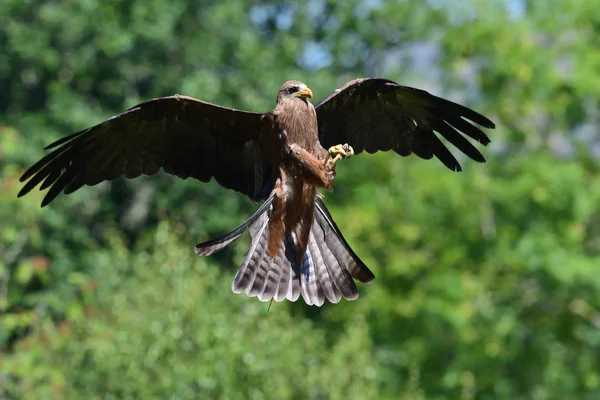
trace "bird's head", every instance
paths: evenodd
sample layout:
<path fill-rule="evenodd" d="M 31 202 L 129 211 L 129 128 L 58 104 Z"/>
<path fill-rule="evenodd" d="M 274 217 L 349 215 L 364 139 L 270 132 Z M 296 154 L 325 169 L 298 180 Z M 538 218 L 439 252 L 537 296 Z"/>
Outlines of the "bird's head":
<path fill-rule="evenodd" d="M 299 99 L 305 101 L 310 98 L 312 98 L 312 92 L 307 86 L 307 85 L 299 81 L 295 81 L 291 80 L 293 81 L 288 81 L 283 84 L 280 89 L 277 96 L 278 103 L 282 98 L 291 99 Z"/>

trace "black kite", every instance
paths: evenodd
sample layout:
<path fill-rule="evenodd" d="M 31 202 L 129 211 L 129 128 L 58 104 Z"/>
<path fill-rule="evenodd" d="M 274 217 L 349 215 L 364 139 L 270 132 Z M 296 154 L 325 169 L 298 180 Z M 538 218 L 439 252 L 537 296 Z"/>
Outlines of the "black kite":
<path fill-rule="evenodd" d="M 23 182 L 29 179 L 18 195 L 24 195 L 41 183 L 41 189 L 49 188 L 41 206 L 48 204 L 60 193 L 70 194 L 84 185 L 93 185 L 122 176 L 130 178 L 157 173 L 160 169 L 184 179 L 191 177 L 206 183 L 213 178 L 224 187 L 243 193 L 255 202 L 264 201 L 263 205 L 242 225 L 223 237 L 197 245 L 195 251 L 200 255 L 212 254 L 238 239 L 248 227 L 252 237 L 252 244 L 233 282 L 232 289 L 266 301 L 297 300 L 301 294 L 307 304 L 321 306 L 326 299 L 335 304 L 342 298 L 353 300 L 359 296 L 353 279 L 369 283 L 375 276 L 349 247 L 318 194 L 317 188 L 330 188 L 334 182 L 336 161 L 356 153 L 392 150 L 405 157 L 413 153 L 426 160 L 435 156 L 451 170 L 460 171 L 460 164 L 433 131 L 438 133 L 473 160 L 484 162 L 484 157 L 463 134 L 485 145 L 491 142 L 486 134 L 472 123 L 494 129 L 493 122 L 473 110 L 414 88 L 401 86 L 390 80 L 373 78 L 353 80 L 332 93 L 315 107 L 308 100 L 313 94 L 306 85 L 297 81 L 287 81 L 279 90 L 275 110 L 267 113 L 253 113 L 227 108 L 179 95 L 154 99 L 140 104 L 95 126 L 66 137 L 46 147 L 54 150 L 26 171 L 21 178 Z"/>

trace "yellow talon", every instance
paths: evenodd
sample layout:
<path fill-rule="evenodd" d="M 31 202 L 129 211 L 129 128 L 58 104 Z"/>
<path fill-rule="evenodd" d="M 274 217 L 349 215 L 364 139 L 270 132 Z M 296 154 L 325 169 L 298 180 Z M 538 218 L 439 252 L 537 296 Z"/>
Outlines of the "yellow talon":
<path fill-rule="evenodd" d="M 352 147 L 347 144 L 339 144 L 329 148 L 327 157 L 324 162 L 326 163 L 331 156 L 333 159 L 333 164 L 336 164 L 340 159 L 344 158 L 348 158 L 354 155 L 354 151 Z"/>
<path fill-rule="evenodd" d="M 344 149 L 346 153 L 346 154 L 345 158 L 349 158 L 354 155 L 354 151 L 352 147 L 346 143 L 346 144 L 343 145 Z"/>

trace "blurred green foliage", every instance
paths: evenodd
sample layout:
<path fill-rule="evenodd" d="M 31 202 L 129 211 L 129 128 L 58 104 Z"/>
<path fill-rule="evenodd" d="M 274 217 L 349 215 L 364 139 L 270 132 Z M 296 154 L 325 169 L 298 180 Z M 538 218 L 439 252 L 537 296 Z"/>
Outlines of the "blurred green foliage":
<path fill-rule="evenodd" d="M 92 0 L 42 1 L 4 0 L 0 6 L 0 399 L 268 398 L 279 399 L 597 399 L 600 395 L 600 194 L 598 128 L 600 92 L 600 17 L 594 0 L 539 2 L 524 0 L 400 1 L 292 2 L 156 0 L 120 2 Z M 238 108 L 264 112 L 274 107 L 276 90 L 287 78 L 304 80 L 318 99 L 356 76 L 382 76 L 452 98 L 491 116 L 498 124 L 484 166 L 465 160 L 461 175 L 446 170 L 441 163 L 386 154 L 362 155 L 340 163 L 335 188 L 325 198 L 350 244 L 377 275 L 375 283 L 360 286 L 360 299 L 316 309 L 301 304 L 275 303 L 269 311 L 263 302 L 230 293 L 231 279 L 244 254 L 247 241 L 208 258 L 197 258 L 192 245 L 224 232 L 240 223 L 254 208 L 248 200 L 215 184 L 181 181 L 164 175 L 85 188 L 40 210 L 40 192 L 16 200 L 22 170 L 44 154 L 43 146 L 63 135 L 94 124 L 145 99 L 179 93 Z"/>

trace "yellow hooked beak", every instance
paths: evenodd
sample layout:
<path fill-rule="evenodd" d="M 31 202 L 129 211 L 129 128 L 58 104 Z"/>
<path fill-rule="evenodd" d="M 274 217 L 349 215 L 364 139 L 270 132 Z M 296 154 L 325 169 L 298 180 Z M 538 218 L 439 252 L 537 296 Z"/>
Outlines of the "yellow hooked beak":
<path fill-rule="evenodd" d="M 307 87 L 305 86 L 302 88 L 296 93 L 295 94 L 296 97 L 303 98 L 303 99 L 312 98 L 312 91 Z"/>

